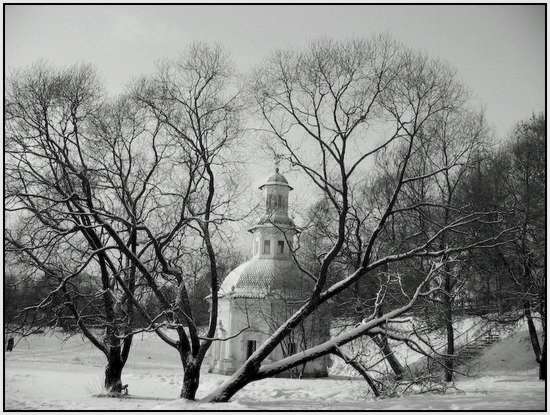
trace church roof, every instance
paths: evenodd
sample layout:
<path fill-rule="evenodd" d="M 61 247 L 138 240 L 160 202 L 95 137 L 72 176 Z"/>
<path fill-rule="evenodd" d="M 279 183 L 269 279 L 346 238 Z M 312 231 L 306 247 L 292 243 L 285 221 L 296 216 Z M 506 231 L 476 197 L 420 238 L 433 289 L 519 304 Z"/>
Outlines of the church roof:
<path fill-rule="evenodd" d="M 284 259 L 280 260 L 271 258 L 254 258 L 240 265 L 228 274 L 224 280 L 219 290 L 219 297 L 226 296 L 248 298 L 264 298 L 270 296 L 282 296 L 287 299 L 304 299 L 311 290 L 312 284 L 305 274 L 300 271 L 294 262 Z"/>
<path fill-rule="evenodd" d="M 249 232 L 253 232 L 257 228 L 263 225 L 271 225 L 282 228 L 283 230 L 288 229 L 295 229 L 296 227 L 294 221 L 285 214 L 277 213 L 273 214 L 265 214 L 261 216 L 257 223 L 249 229 Z"/>

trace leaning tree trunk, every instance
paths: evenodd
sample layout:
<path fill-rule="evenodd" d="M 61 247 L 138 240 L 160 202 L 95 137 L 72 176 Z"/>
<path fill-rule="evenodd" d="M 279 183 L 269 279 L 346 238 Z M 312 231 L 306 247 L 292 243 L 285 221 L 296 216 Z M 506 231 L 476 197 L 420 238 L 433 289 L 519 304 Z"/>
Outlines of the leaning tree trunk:
<path fill-rule="evenodd" d="M 256 377 L 255 367 L 258 368 L 261 362 L 257 361 L 250 361 L 235 372 L 227 381 L 223 383 L 215 390 L 206 397 L 204 401 L 211 402 L 227 402 L 240 390 L 250 383 L 260 378 Z"/>
<path fill-rule="evenodd" d="M 228 402 L 232 396 L 245 386 L 253 380 L 248 376 L 244 374 L 233 380 L 232 380 L 230 384 L 222 390 L 218 391 L 214 391 L 207 399 L 208 402 Z"/>
<path fill-rule="evenodd" d="M 349 357 L 345 354 L 344 354 L 340 348 L 336 347 L 332 353 L 342 359 L 345 363 L 350 365 L 354 369 L 363 377 L 370 387 L 373 393 L 376 397 L 380 397 L 380 392 L 373 378 L 369 375 L 367 371 L 361 363 L 354 359 Z"/>
<path fill-rule="evenodd" d="M 377 335 L 372 335 L 371 337 L 381 351 L 388 362 L 393 371 L 395 375 L 395 380 L 401 380 L 403 377 L 403 373 L 404 371 L 402 366 L 396 357 L 391 348 L 389 344 L 387 336 L 383 335 L 379 336 Z"/>
<path fill-rule="evenodd" d="M 402 366 L 393 352 L 390 346 L 387 335 L 383 334 L 379 335 L 374 334 L 369 336 L 374 342 L 380 350 L 392 369 L 395 375 L 395 380 L 401 380 L 404 374 L 404 370 Z M 383 307 L 378 308 L 377 316 L 380 317 L 383 315 Z M 387 263 L 385 267 L 385 272 L 389 271 L 388 270 Z"/>

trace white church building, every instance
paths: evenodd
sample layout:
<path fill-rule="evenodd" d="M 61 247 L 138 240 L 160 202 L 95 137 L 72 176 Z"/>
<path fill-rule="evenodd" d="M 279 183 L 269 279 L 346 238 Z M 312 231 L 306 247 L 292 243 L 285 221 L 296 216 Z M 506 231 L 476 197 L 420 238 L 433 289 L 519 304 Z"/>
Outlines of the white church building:
<path fill-rule="evenodd" d="M 300 271 L 293 258 L 291 248 L 297 232 L 294 222 L 288 215 L 288 193 L 293 189 L 278 169 L 259 188 L 263 190 L 265 201 L 264 213 L 256 224 L 248 230 L 252 233 L 252 258 L 239 266 L 227 275 L 219 290 L 219 318 L 216 337 L 227 338 L 242 332 L 237 336 L 226 341 L 215 341 L 209 351 L 209 371 L 222 374 L 230 374 L 240 367 L 262 342 L 266 340 L 278 325 L 292 315 L 295 310 L 301 306 L 314 285 L 307 276 Z M 293 330 L 291 334 L 268 356 L 265 363 L 273 362 L 329 339 L 329 322 L 327 317 L 318 312 L 307 318 L 303 324 Z M 327 376 L 328 357 L 323 357 L 281 375 L 282 376 L 318 377 Z"/>

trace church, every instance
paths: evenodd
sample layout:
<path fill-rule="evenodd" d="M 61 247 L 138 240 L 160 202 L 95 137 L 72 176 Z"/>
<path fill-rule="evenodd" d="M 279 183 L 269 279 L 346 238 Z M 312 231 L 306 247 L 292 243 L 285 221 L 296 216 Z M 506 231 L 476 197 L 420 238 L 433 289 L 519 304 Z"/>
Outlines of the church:
<path fill-rule="evenodd" d="M 230 374 L 236 371 L 269 335 L 299 308 L 307 298 L 314 284 L 296 265 L 291 251 L 298 231 L 293 221 L 288 215 L 288 196 L 292 188 L 277 167 L 275 172 L 258 188 L 263 191 L 264 201 L 263 214 L 255 225 L 248 230 L 252 235 L 252 257 L 229 273 L 224 280 L 219 290 L 219 318 L 216 337 L 230 339 L 213 343 L 209 351 L 209 371 L 221 374 Z M 329 322 L 327 316 L 318 311 L 310 316 L 285 339 L 263 362 L 267 364 L 299 352 L 327 340 L 329 336 Z M 287 377 L 320 377 L 327 376 L 328 357 L 323 357 L 286 372 L 281 375 Z"/>

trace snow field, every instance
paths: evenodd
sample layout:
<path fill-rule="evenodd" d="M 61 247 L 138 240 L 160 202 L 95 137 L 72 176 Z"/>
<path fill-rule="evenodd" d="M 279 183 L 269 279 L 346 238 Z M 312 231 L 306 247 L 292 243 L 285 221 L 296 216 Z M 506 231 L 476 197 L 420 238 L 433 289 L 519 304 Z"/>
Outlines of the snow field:
<path fill-rule="evenodd" d="M 59 332 L 33 336 L 19 342 L 13 352 L 5 354 L 5 409 L 52 410 L 60 409 L 73 410 L 83 409 L 112 410 L 120 409 L 137 410 L 183 409 L 187 410 L 232 409 L 293 409 L 414 410 L 436 409 L 441 410 L 467 409 L 542 410 L 545 405 L 545 384 L 537 379 L 537 369 L 525 331 L 520 331 L 485 350 L 478 362 L 478 377 L 458 378 L 454 389 L 449 389 L 446 394 L 429 393 L 377 400 L 373 400 L 365 382 L 360 378 L 345 379 L 333 377 L 322 379 L 267 379 L 252 383 L 235 395 L 231 402 L 224 404 L 211 404 L 177 399 L 183 378 L 178 355 L 153 334 L 143 334 L 135 337 L 131 354 L 123 374 L 123 382 L 129 384 L 129 396 L 124 398 L 97 397 L 102 391 L 105 360 L 101 353 L 78 335 L 67 339 Z M 201 384 L 197 395 L 199 400 L 225 380 L 226 376 L 208 373 L 205 368 L 201 376 Z M 339 366 L 337 362 L 330 371 L 335 374 Z"/>

